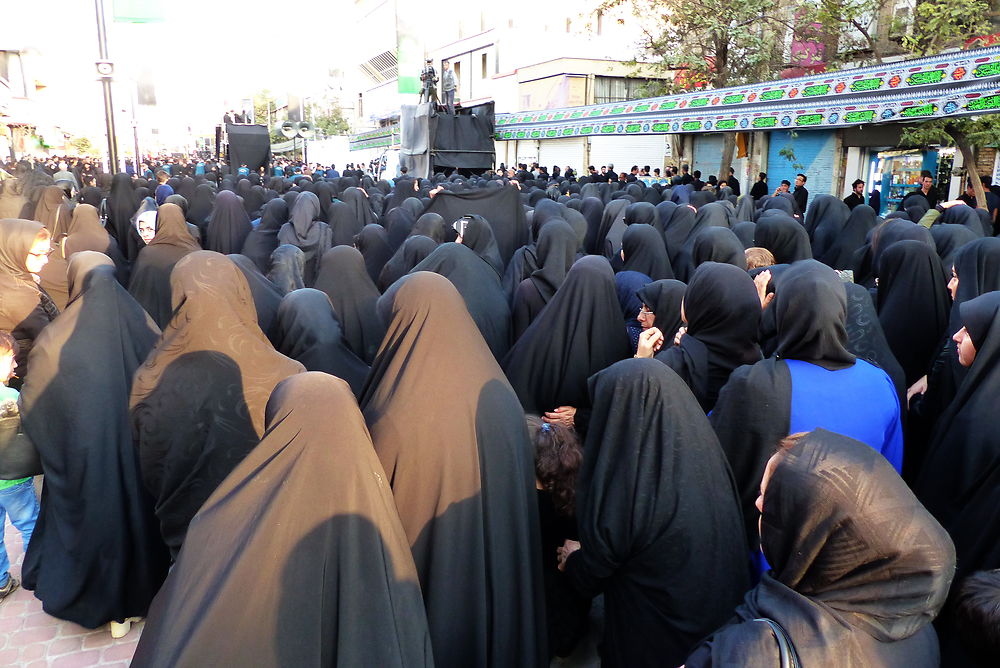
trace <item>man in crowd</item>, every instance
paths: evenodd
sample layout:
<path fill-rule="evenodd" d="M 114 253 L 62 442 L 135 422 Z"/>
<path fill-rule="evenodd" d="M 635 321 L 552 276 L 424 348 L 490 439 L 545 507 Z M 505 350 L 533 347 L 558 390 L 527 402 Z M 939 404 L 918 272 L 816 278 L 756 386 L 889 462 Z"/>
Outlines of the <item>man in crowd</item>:
<path fill-rule="evenodd" d="M 852 210 L 857 206 L 865 203 L 864 197 L 865 181 L 857 178 L 852 184 L 852 193 L 843 199 L 844 203 Z"/>
<path fill-rule="evenodd" d="M 804 174 L 800 173 L 796 175 L 795 184 L 795 189 L 793 193 L 793 197 L 798 207 L 800 213 L 804 214 L 806 210 L 808 197 L 808 191 L 805 187 L 805 185 L 807 178 Z"/>

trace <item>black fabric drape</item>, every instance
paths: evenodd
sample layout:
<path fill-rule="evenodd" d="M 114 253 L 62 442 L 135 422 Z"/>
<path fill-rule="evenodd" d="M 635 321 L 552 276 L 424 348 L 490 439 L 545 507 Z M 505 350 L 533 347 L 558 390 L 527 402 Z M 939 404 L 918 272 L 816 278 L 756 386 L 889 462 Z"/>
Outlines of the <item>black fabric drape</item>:
<path fill-rule="evenodd" d="M 331 203 L 328 209 L 326 219 L 332 232 L 332 245 L 352 245 L 354 237 L 361 232 L 364 226 L 358 221 L 354 208 L 345 202 L 339 200 Z"/>
<path fill-rule="evenodd" d="M 782 215 L 762 216 L 756 224 L 754 239 L 756 246 L 766 248 L 771 251 L 775 258 L 775 263 L 791 263 L 800 260 L 809 259 L 813 257 L 808 235 L 800 223 L 790 216 Z"/>
<path fill-rule="evenodd" d="M 735 618 L 706 641 L 687 661 L 687 666 L 742 666 L 765 668 L 779 664 L 778 645 L 769 626 L 754 619 L 771 618 L 786 631 L 802 665 L 925 667 L 939 666 L 937 639 L 930 623 L 943 605 L 954 573 L 955 553 L 948 536 L 920 504 L 886 460 L 872 448 L 841 435 L 819 429 L 809 433 L 777 459 L 764 493 L 760 535 L 763 551 L 772 568 L 736 610 Z"/>
<path fill-rule="evenodd" d="M 581 548 L 569 557 L 565 570 L 581 592 L 591 595 L 604 593 L 605 629 L 600 651 L 603 666 L 679 666 L 698 640 L 725 621 L 749 583 L 745 542 L 740 534 L 741 518 L 732 477 L 714 432 L 691 395 L 676 374 L 653 360 L 624 360 L 593 376 L 589 382 L 593 408 L 576 495 Z"/>
<path fill-rule="evenodd" d="M 386 330 L 377 315 L 375 306 L 380 294 L 366 270 L 365 261 L 357 249 L 338 246 L 326 251 L 315 287 L 328 295 L 342 327 L 347 345 L 357 356 L 368 364 L 373 360 Z"/>
<path fill-rule="evenodd" d="M 300 364 L 276 352 L 257 325 L 255 307 L 246 279 L 228 258 L 209 251 L 196 251 L 178 262 L 170 278 L 174 312 L 158 344 L 135 376 L 130 401 L 132 423 L 139 453 L 144 483 L 156 500 L 155 506 L 162 536 L 176 558 L 191 519 L 215 488 L 257 443 L 264 430 L 264 407 L 269 395 L 279 381 L 304 369 Z"/>
<path fill-rule="evenodd" d="M 413 554 L 422 589 L 437 666 L 541 666 L 547 664 L 532 447 L 516 397 L 468 313 L 457 290 L 445 277 L 419 271 L 400 280 L 379 300 L 379 312 L 388 329 L 360 401 L 378 456 L 384 467 Z"/>
<path fill-rule="evenodd" d="M 498 278 L 502 278 L 504 271 L 504 263 L 500 255 L 498 246 L 492 228 L 487 219 L 479 215 L 472 215 L 468 222 L 461 243 L 471 249 L 487 263 L 497 274 Z"/>
<path fill-rule="evenodd" d="M 304 256 L 303 279 L 306 286 L 312 286 L 320 269 L 323 253 L 333 245 L 331 227 L 320 219 L 321 211 L 319 201 L 315 194 L 306 192 L 300 195 L 291 210 L 289 221 L 283 225 L 278 233 L 277 238 L 280 244 L 290 244 L 300 249 Z"/>
<path fill-rule="evenodd" d="M 433 660 L 417 575 L 389 488 L 362 419 L 346 384 L 323 373 L 306 373 L 279 383 L 267 404 L 267 431 L 260 443 L 209 498 L 191 523 L 190 539 L 155 602 L 133 660 L 135 667 L 256 666 L 266 667 L 340 665 L 432 666 Z M 254 614 L 226 633 L 218 630 L 249 610 Z M 266 563 L 271 575 L 261 578 L 262 564 Z"/>
<path fill-rule="evenodd" d="M 705 227 L 698 231 L 691 244 L 691 257 L 689 275 L 702 263 L 711 261 L 730 264 L 746 271 L 746 258 L 742 244 L 731 229 L 723 227 Z"/>
<path fill-rule="evenodd" d="M 363 256 L 366 269 L 373 283 L 377 281 L 383 267 L 393 255 L 393 251 L 389 242 L 387 232 L 381 225 L 371 224 L 365 226 L 355 239 L 354 244 Z"/>
<path fill-rule="evenodd" d="M 434 250 L 440 244 L 427 237 L 418 235 L 409 237 L 385 264 L 380 273 L 377 283 L 378 289 L 384 292 L 396 281 L 407 273 Z"/>
<path fill-rule="evenodd" d="M 845 269 L 850 267 L 852 257 L 864 244 L 868 234 L 876 226 L 876 213 L 871 207 L 861 204 L 848 211 L 842 223 L 838 214 L 830 214 L 818 223 L 813 241 L 813 250 L 815 258 L 834 269 Z M 841 200 L 840 204 L 847 208 Z"/>
<path fill-rule="evenodd" d="M 253 299 L 257 316 L 258 325 L 269 340 L 273 343 L 276 339 L 278 309 L 284 293 L 262 273 L 258 270 L 255 264 L 246 256 L 233 254 L 227 256 L 239 269 L 248 283 Z"/>
<path fill-rule="evenodd" d="M 92 629 L 114 620 L 144 615 L 167 573 L 169 553 L 159 534 L 151 497 L 143 486 L 128 417 L 128 400 L 134 374 L 158 341 L 159 330 L 145 312 L 116 281 L 114 263 L 102 253 L 81 250 L 69 263 L 70 304 L 64 312 L 38 336 L 31 355 L 32 372 L 21 393 L 23 427 L 38 449 L 44 473 L 41 509 L 22 569 L 25 588 L 34 591 L 47 613 Z"/>
<path fill-rule="evenodd" d="M 449 223 L 463 216 L 472 215 L 482 215 L 489 223 L 493 230 L 501 257 L 505 264 L 509 261 L 515 250 L 528 242 L 528 231 L 523 207 L 521 206 L 517 188 L 506 187 L 498 189 L 487 189 L 466 191 L 458 193 L 445 191 L 436 194 L 425 211 L 439 214 Z"/>

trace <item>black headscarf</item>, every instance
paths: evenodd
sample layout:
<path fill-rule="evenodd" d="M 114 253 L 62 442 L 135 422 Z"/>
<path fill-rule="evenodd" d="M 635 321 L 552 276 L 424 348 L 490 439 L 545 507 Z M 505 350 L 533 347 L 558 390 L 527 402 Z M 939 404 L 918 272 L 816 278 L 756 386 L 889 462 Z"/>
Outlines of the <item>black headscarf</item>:
<path fill-rule="evenodd" d="M 145 484 L 155 498 L 162 536 L 176 557 L 191 518 L 216 487 L 257 443 L 264 430 L 264 406 L 273 388 L 284 378 L 304 370 L 300 364 L 276 352 L 257 324 L 254 301 L 246 280 L 230 259 L 210 251 L 196 251 L 178 262 L 170 278 L 174 314 L 155 349 L 135 375 L 130 402 L 131 416 Z"/>
<path fill-rule="evenodd" d="M 647 224 L 654 228 L 662 235 L 663 227 L 659 219 L 655 206 L 648 202 L 641 201 L 630 205 L 625 209 L 624 220 L 625 224 L 631 226 L 637 224 Z"/>
<path fill-rule="evenodd" d="M 818 260 L 821 254 L 827 251 L 831 242 L 835 237 L 835 231 L 843 228 L 851 210 L 844 201 L 837 197 L 827 194 L 814 195 L 806 213 L 804 226 L 813 244 L 814 252 Z M 820 228 L 827 228 L 828 233 L 834 233 L 821 243 L 816 234 Z"/>
<path fill-rule="evenodd" d="M 498 276 L 473 251 L 462 244 L 448 243 L 440 245 L 426 258 L 414 267 L 412 272 L 427 271 L 442 275 L 449 279 L 462 297 L 470 314 L 497 360 L 502 360 L 509 348 L 511 335 L 511 318 L 509 306 Z"/>
<path fill-rule="evenodd" d="M 436 664 L 440 666 L 529 666 L 546 664 L 545 636 L 533 454 L 516 396 L 483 340 L 456 289 L 445 277 L 420 271 L 397 282 L 379 301 L 378 310 L 388 329 L 360 402 L 377 453 L 385 470 L 413 554 L 425 602 Z"/>
<path fill-rule="evenodd" d="M 323 253 L 332 246 L 332 232 L 329 226 L 319 218 L 321 214 L 319 201 L 315 194 L 307 192 L 300 195 L 291 210 L 289 221 L 282 226 L 277 236 L 279 243 L 292 245 L 303 251 L 303 279 L 306 285 L 312 285 L 320 268 Z"/>
<path fill-rule="evenodd" d="M 674 332 L 662 331 L 668 343 L 655 357 L 671 367 L 687 383 L 706 414 L 714 407 L 719 391 L 727 383 L 730 373 L 737 367 L 746 364 L 753 364 L 762 358 L 757 340 L 761 309 L 760 300 L 753 281 L 746 272 L 727 264 L 709 262 L 699 266 L 692 276 L 684 296 L 684 309 L 688 325 L 687 332 L 677 347 L 670 344 Z"/>
<path fill-rule="evenodd" d="M 735 217 L 735 208 L 727 202 L 711 202 L 699 207 L 695 216 L 696 224 L 700 227 L 731 227 L 736 222 Z"/>
<path fill-rule="evenodd" d="M 622 250 L 624 257 L 623 271 L 637 271 L 645 274 L 654 280 L 670 279 L 674 276 L 662 235 L 653 226 L 646 224 L 631 224 L 625 232 L 622 239 Z"/>
<path fill-rule="evenodd" d="M 779 455 L 764 493 L 760 535 L 764 554 L 772 568 L 736 610 L 736 618 L 706 641 L 687 661 L 689 668 L 730 665 L 762 667 L 779 665 L 778 644 L 768 624 L 756 620 L 769 617 L 785 629 L 803 667 L 824 665 L 924 667 L 939 666 L 936 637 L 931 622 L 943 605 L 955 570 L 955 551 L 947 535 L 915 498 L 885 458 L 867 445 L 819 428 Z"/>
<path fill-rule="evenodd" d="M 490 224 L 483 216 L 474 215 L 469 217 L 462 240 L 462 244 L 470 248 L 494 269 L 498 276 L 502 278 L 504 271 L 504 265 Z"/>
<path fill-rule="evenodd" d="M 354 187 L 349 187 L 340 194 L 340 199 L 351 208 L 358 230 L 369 224 L 379 222 L 371 207 L 370 200 L 360 188 Z M 354 231 L 351 236 L 358 232 Z"/>
<path fill-rule="evenodd" d="M 112 182 L 110 195 L 108 196 L 107 203 L 108 214 L 107 227 L 109 233 L 116 238 L 123 253 L 127 251 L 126 242 L 131 225 L 131 219 L 136 209 L 135 194 L 130 176 L 123 171 L 114 175 Z"/>
<path fill-rule="evenodd" d="M 587 233 L 585 238 L 584 247 L 585 252 L 589 254 L 603 254 L 604 250 L 603 242 L 603 238 L 599 239 L 598 237 L 601 231 L 601 223 L 603 216 L 604 204 L 599 197 L 585 197 L 581 200 L 580 211 L 586 220 L 587 224 Z"/>
<path fill-rule="evenodd" d="M 225 254 L 240 253 L 247 237 L 253 228 L 248 215 L 237 195 L 229 191 L 221 191 L 216 198 L 213 211 L 206 235 L 206 249 Z"/>
<path fill-rule="evenodd" d="M 434 213 L 424 213 L 417 219 L 408 236 L 422 236 L 427 237 L 439 244 L 445 241 L 445 221 L 441 215 Z"/>
<path fill-rule="evenodd" d="M 950 303 L 939 259 L 935 251 L 919 241 L 907 240 L 895 243 L 881 255 L 878 269 L 879 281 L 877 296 L 877 307 L 880 321 L 893 354 L 904 370 L 907 388 L 926 374 L 948 323 Z"/>
<path fill-rule="evenodd" d="M 384 292 L 397 280 L 409 272 L 415 266 L 432 252 L 439 244 L 428 237 L 422 236 L 410 236 L 385 264 L 380 273 L 377 285 L 379 289 Z"/>
<path fill-rule="evenodd" d="M 637 291 L 636 295 L 642 304 L 645 304 L 654 315 L 654 326 L 661 330 L 669 345 L 682 324 L 681 311 L 681 306 L 687 287 L 683 282 L 673 279 L 664 279 L 650 283 Z"/>
<path fill-rule="evenodd" d="M 754 240 L 756 246 L 765 248 L 771 251 L 774 256 L 776 263 L 785 263 L 789 264 L 796 261 L 812 258 L 812 251 L 807 233 L 800 223 L 790 216 L 782 215 L 762 216 L 756 224 Z"/>
<path fill-rule="evenodd" d="M 533 272 L 528 280 L 534 285 L 544 303 L 548 303 L 562 284 L 569 270 L 576 258 L 575 236 L 571 227 L 561 219 L 557 218 L 549 221 L 541 230 L 536 248 L 536 258 L 538 269 Z"/>
<path fill-rule="evenodd" d="M 585 595 L 605 594 L 605 626 L 601 652 L 603 666 L 678 666 L 700 639 L 727 619 L 749 583 L 737 496 L 726 459 L 708 422 L 678 376 L 654 360 L 624 360 L 588 380 L 593 407 L 576 494 L 581 549 L 569 556 L 565 572 Z"/>
<path fill-rule="evenodd" d="M 390 210 L 386 215 L 385 223 L 390 251 L 395 252 L 409 236 L 416 219 L 406 207 L 398 207 Z"/>
<path fill-rule="evenodd" d="M 190 235 L 182 212 L 176 205 L 165 204 L 157 210 L 156 235 L 139 253 L 132 271 L 129 286 L 129 292 L 154 320 L 159 328 L 164 328 L 169 321 L 173 312 L 170 283 L 171 272 L 178 261 L 190 253 L 200 250 L 200 246 Z"/>
<path fill-rule="evenodd" d="M 279 352 L 299 362 L 309 371 L 320 371 L 337 377 L 347 382 L 355 396 L 359 396 L 370 368 L 347 347 L 343 335 L 343 331 L 327 295 L 317 289 L 305 288 L 290 293 L 283 298 L 278 310 L 275 346 Z"/>
<path fill-rule="evenodd" d="M 628 338 L 621 323 L 620 309 L 615 292 L 613 273 L 607 260 L 598 256 L 585 256 L 573 265 L 560 289 L 514 345 L 503 362 L 504 369 L 526 413 L 540 414 L 562 406 L 587 407 L 586 381 L 589 376 L 628 356 L 630 348 Z"/>
<path fill-rule="evenodd" d="M 34 591 L 48 613 L 89 628 L 133 616 L 143 616 L 166 575 L 170 556 L 160 536 L 152 501 L 141 481 L 138 457 L 128 419 L 129 396 L 134 374 L 159 339 L 159 329 L 116 280 L 114 263 L 100 252 L 82 251 L 75 254 L 68 266 L 70 302 L 66 310 L 38 336 L 31 357 L 31 373 L 20 396 L 24 429 L 36 445 L 45 474 L 41 508 L 23 565 L 24 587 Z"/>
<path fill-rule="evenodd" d="M 996 399 L 1000 384 L 1000 292 L 993 291 L 959 303 L 959 324 L 967 329 L 977 353 L 954 397 L 937 422 L 926 459 L 914 487 L 918 496 L 939 521 L 947 528 L 960 519 L 963 503 L 984 493 L 983 484 L 989 480 L 987 473 L 995 470 L 1000 460 L 1000 443 L 996 428 Z"/>
<path fill-rule="evenodd" d="M 266 202 L 261 213 L 261 218 L 257 228 L 251 231 L 244 242 L 241 254 L 249 257 L 263 274 L 269 270 L 271 253 L 279 246 L 278 234 L 283 225 L 289 220 L 289 210 L 285 201 L 279 197 Z"/>
<path fill-rule="evenodd" d="M 776 291 L 773 305 L 778 337 L 776 353 L 777 358 L 807 361 L 830 371 L 852 366 L 856 358 L 846 349 L 846 295 L 840 279 L 833 270 L 815 260 L 805 260 L 794 264 L 782 276 L 780 289 Z"/>
<path fill-rule="evenodd" d="M 354 245 L 363 255 L 366 269 L 373 282 L 377 281 L 383 267 L 393 255 L 393 251 L 389 243 L 387 232 L 381 225 L 375 224 L 365 225 L 354 241 Z"/>
<path fill-rule="evenodd" d="M 366 363 L 370 363 L 374 358 L 385 332 L 384 326 L 377 316 L 375 306 L 380 294 L 366 270 L 366 262 L 357 249 L 344 246 L 337 246 L 327 251 L 323 259 L 323 264 L 315 286 L 329 297 L 344 333 L 345 340 L 349 348 Z"/>
<path fill-rule="evenodd" d="M 389 487 L 362 418 L 346 384 L 324 373 L 305 373 L 279 383 L 267 404 L 267 431 L 262 440 L 206 502 L 191 523 L 190 539 L 154 604 L 132 663 L 139 668 L 196 665 L 238 666 L 379 665 L 431 666 L 433 660 L 417 575 Z M 217 633 L 220 626 L 252 609 L 254 614 L 228 633 Z M 267 562 L 271 575 L 261 578 L 261 565 Z"/>
<path fill-rule="evenodd" d="M 950 273 L 956 257 L 960 249 L 979 238 L 971 231 L 964 227 L 956 225 L 937 225 L 931 227 L 930 231 L 935 243 L 938 255 L 941 259 L 942 265 L 946 280 L 950 279 Z"/>
<path fill-rule="evenodd" d="M 985 230 L 981 220 L 976 212 L 976 209 L 964 204 L 960 204 L 947 208 L 935 222 L 935 224 L 954 224 L 961 225 L 967 228 L 978 236 L 986 236 Z"/>
<path fill-rule="evenodd" d="M 354 238 L 365 226 L 358 221 L 354 208 L 345 202 L 338 200 L 331 203 L 328 209 L 326 219 L 332 232 L 332 245 L 351 245 Z"/>
<path fill-rule="evenodd" d="M 743 246 L 731 229 L 723 227 L 704 227 L 696 234 L 691 245 L 691 272 L 704 262 L 717 262 L 730 264 L 746 271 L 746 258 Z"/>
<path fill-rule="evenodd" d="M 265 335 L 272 343 L 276 340 L 277 330 L 277 319 L 278 309 L 284 294 L 278 287 L 262 273 L 250 259 L 243 255 L 233 254 L 227 256 L 237 267 L 247 280 L 254 302 L 258 324 Z"/>
<path fill-rule="evenodd" d="M 305 267 L 305 255 L 301 249 L 291 244 L 282 244 L 272 252 L 270 267 L 266 277 L 280 290 L 283 295 L 295 290 L 305 287 L 303 276 Z"/>
<path fill-rule="evenodd" d="M 830 215 L 820 221 L 813 239 L 813 250 L 815 258 L 834 269 L 845 269 L 851 267 L 851 259 L 864 244 L 868 234 L 876 226 L 876 212 L 869 206 L 861 203 L 849 211 L 841 223 L 838 215 Z M 845 204 L 838 200 L 845 208 Z"/>

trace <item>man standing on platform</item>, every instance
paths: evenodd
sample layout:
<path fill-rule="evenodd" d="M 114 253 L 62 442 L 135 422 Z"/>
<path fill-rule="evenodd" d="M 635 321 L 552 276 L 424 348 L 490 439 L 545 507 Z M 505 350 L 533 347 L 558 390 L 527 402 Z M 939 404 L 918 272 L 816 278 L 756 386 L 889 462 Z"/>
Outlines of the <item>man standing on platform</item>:
<path fill-rule="evenodd" d="M 426 102 L 430 102 L 436 106 L 438 102 L 436 86 L 438 79 L 435 68 L 433 66 L 433 59 L 427 58 L 425 67 L 420 76 L 422 87 L 419 100 L 421 103 Z"/>
<path fill-rule="evenodd" d="M 441 63 L 443 68 L 441 81 L 442 85 L 443 101 L 450 115 L 455 115 L 455 110 L 454 103 L 457 86 L 456 78 L 450 66 L 450 61 L 446 60 Z"/>

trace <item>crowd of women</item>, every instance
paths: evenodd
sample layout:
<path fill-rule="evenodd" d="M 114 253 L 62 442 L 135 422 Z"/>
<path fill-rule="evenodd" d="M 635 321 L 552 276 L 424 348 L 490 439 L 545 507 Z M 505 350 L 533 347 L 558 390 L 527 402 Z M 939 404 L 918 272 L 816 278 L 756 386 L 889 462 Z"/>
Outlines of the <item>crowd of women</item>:
<path fill-rule="evenodd" d="M 990 665 L 998 646 L 1000 438 L 993 422 L 1000 372 L 1000 240 L 988 236 L 985 212 L 951 201 L 930 212 L 916 201 L 882 219 L 870 208 L 820 194 L 803 213 L 789 194 L 759 198 L 673 187 L 451 175 L 386 182 L 348 171 L 340 178 L 172 177 L 172 194 L 159 204 L 139 178 L 116 174 L 107 191 L 85 187 L 76 203 L 38 173 L 22 173 L 1 195 L 0 238 L 0 327 L 16 337 L 22 426 L 39 452 L 44 476 L 40 519 L 27 549 L 22 578 L 49 614 L 90 627 L 147 615 L 135 666 L 329 665 L 539 666 L 571 653 L 587 630 L 591 601 L 603 594 L 602 662 L 609 666 L 816 666 Z"/>

